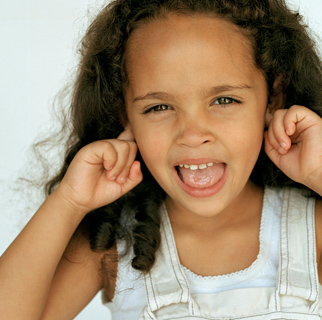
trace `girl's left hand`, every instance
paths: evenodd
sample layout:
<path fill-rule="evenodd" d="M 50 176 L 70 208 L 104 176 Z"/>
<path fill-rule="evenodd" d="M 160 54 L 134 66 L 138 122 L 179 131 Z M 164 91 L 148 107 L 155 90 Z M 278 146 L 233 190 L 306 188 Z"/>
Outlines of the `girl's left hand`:
<path fill-rule="evenodd" d="M 277 167 L 281 170 L 290 178 L 295 181 L 305 185 L 322 196 L 322 118 L 311 110 L 302 106 L 295 105 L 288 109 L 280 109 L 276 110 L 272 118 L 267 120 L 268 130 L 264 133 L 265 143 L 265 150 L 267 154 Z"/>

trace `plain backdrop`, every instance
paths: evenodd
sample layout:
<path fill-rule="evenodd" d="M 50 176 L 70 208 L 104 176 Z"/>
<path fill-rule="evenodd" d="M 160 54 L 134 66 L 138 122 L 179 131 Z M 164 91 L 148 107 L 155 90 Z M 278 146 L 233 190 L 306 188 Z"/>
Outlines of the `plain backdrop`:
<path fill-rule="evenodd" d="M 61 0 L 49 1 L 27 0 L 0 0 L 0 7 L 0 115 L 0 255 L 13 240 L 23 225 L 31 216 L 41 200 L 37 200 L 27 210 L 29 199 L 20 192 L 15 191 L 17 178 L 27 172 L 30 164 L 29 149 L 35 139 L 39 139 L 53 125 L 52 108 L 54 98 L 57 93 L 74 73 L 77 60 L 77 46 L 93 14 L 109 1 L 87 0 Z M 322 35 L 322 24 L 319 19 L 322 11 L 322 0 L 290 0 L 293 8 L 299 9 L 306 22 L 317 36 Z M 99 294 L 84 310 L 76 319 L 80 320 L 91 319 L 89 320 L 111 319 L 107 308 L 101 306 Z M 37 199 L 36 194 L 32 200 Z"/>

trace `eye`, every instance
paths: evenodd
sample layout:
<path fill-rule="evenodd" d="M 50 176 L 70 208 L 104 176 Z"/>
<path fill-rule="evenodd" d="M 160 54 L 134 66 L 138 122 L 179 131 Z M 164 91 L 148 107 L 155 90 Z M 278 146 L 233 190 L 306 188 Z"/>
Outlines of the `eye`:
<path fill-rule="evenodd" d="M 164 104 L 159 104 L 161 105 L 157 105 L 148 109 L 143 112 L 145 114 L 151 112 L 159 112 L 168 110 L 172 110 L 173 109 L 169 106 Z"/>
<path fill-rule="evenodd" d="M 229 97 L 219 97 L 221 98 L 217 98 L 213 103 L 213 104 L 220 105 L 228 105 L 234 103 L 239 103 L 241 102 L 237 100 Z"/>

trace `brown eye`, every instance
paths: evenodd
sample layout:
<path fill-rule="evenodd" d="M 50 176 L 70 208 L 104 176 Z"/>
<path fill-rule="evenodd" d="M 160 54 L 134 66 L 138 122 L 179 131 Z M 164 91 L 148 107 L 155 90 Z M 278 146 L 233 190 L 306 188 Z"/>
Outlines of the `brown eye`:
<path fill-rule="evenodd" d="M 233 99 L 228 97 L 221 97 L 217 99 L 214 103 L 215 104 L 230 104 L 236 101 L 236 100 Z"/>
<path fill-rule="evenodd" d="M 165 105 L 157 105 L 159 106 L 155 106 L 155 107 L 151 109 L 154 111 L 164 111 L 169 109 L 169 106 Z"/>
<path fill-rule="evenodd" d="M 167 105 L 161 104 L 159 105 L 157 105 L 145 111 L 144 113 L 155 112 L 159 112 L 163 111 L 170 110 L 173 109 Z"/>

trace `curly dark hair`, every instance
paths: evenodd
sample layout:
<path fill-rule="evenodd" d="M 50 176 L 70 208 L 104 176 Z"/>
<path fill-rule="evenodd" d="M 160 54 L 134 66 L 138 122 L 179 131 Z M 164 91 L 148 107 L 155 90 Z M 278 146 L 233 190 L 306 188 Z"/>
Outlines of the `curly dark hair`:
<path fill-rule="evenodd" d="M 66 155 L 63 167 L 57 176 L 47 183 L 46 190 L 49 195 L 62 179 L 70 163 L 80 148 L 96 140 L 116 138 L 123 130 L 127 120 L 123 93 L 127 83 L 124 54 L 128 40 L 133 30 L 141 24 L 153 19 L 161 18 L 172 12 L 188 15 L 197 14 L 206 14 L 225 19 L 238 26 L 243 33 L 252 41 L 255 65 L 265 75 L 270 96 L 277 93 L 274 83 L 277 78 L 281 81 L 278 89 L 285 93 L 285 109 L 295 104 L 306 106 L 320 115 L 322 114 L 322 66 L 312 38 L 299 13 L 293 12 L 288 8 L 284 0 L 116 0 L 107 5 L 98 15 L 89 28 L 82 42 L 81 53 L 78 75 L 74 86 L 71 105 L 72 131 L 66 147 Z M 141 184 L 119 200 L 105 207 L 94 210 L 86 215 L 79 228 L 88 237 L 92 250 L 106 250 L 115 245 L 117 239 L 126 238 L 129 248 L 133 245 L 134 255 L 131 266 L 143 272 L 149 271 L 155 261 L 155 253 L 160 243 L 160 221 L 158 209 L 165 195 L 141 160 L 144 178 Z M 250 179 L 258 185 L 283 186 L 299 186 L 283 174 L 268 158 L 262 149 Z M 129 230 L 123 226 L 128 225 L 119 219 L 121 210 L 126 211 L 131 226 Z"/>

